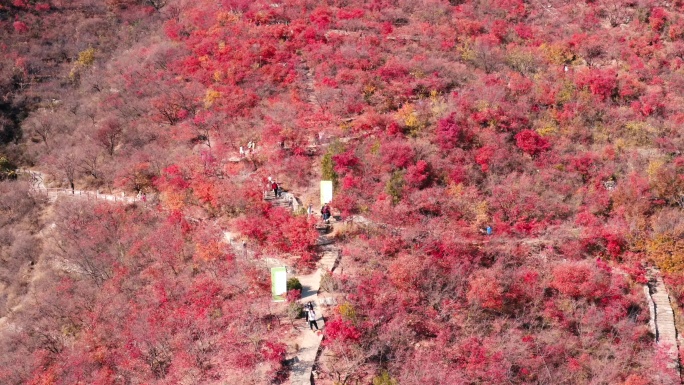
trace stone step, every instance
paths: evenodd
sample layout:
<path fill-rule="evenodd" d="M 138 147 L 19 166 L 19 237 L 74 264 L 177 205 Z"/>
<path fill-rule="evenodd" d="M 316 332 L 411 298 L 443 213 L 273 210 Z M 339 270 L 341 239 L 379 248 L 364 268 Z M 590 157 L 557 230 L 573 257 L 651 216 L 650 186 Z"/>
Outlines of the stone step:
<path fill-rule="evenodd" d="M 324 306 L 327 307 L 337 305 L 337 300 L 333 297 L 324 297 L 319 299 L 318 298 L 318 303 L 320 306 Z"/>
<path fill-rule="evenodd" d="M 326 252 L 322 255 L 320 260 L 319 261 L 319 266 L 324 269 L 327 270 L 331 270 L 333 267 L 335 263 L 338 258 L 338 252 L 336 251 L 334 252 Z"/>
<path fill-rule="evenodd" d="M 320 235 L 324 235 L 329 233 L 330 231 L 330 230 L 325 228 L 321 228 L 317 227 L 316 229 Z"/>
<path fill-rule="evenodd" d="M 272 199 L 275 195 L 273 191 L 272 190 L 268 190 L 265 195 L 267 197 L 271 197 Z M 281 194 L 285 194 L 286 192 L 287 191 L 281 190 Z"/>
<path fill-rule="evenodd" d="M 286 200 L 286 198 L 282 197 L 278 197 L 278 198 L 271 196 L 266 196 L 268 197 L 263 198 L 268 201 L 279 200 Z"/>
<path fill-rule="evenodd" d="M 289 202 L 289 199 L 288 199 L 281 197 L 277 198 L 270 196 L 272 197 L 267 197 L 263 200 L 270 201 L 280 201 Z"/>
<path fill-rule="evenodd" d="M 264 201 L 271 203 L 270 204 L 274 206 L 284 207 L 287 206 L 291 206 L 291 202 L 287 200 L 281 199 L 268 199 Z"/>

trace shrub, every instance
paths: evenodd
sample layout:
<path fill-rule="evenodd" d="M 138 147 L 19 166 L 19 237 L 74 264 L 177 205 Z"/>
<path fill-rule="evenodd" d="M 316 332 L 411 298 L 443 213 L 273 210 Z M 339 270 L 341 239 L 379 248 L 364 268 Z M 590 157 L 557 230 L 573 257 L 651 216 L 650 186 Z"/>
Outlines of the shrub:
<path fill-rule="evenodd" d="M 609 70 L 589 69 L 578 74 L 576 81 L 579 88 L 587 87 L 591 93 L 598 96 L 602 101 L 612 96 L 617 87 L 617 77 L 614 70 Z"/>
<path fill-rule="evenodd" d="M 346 302 L 338 306 L 338 310 L 343 319 L 347 321 L 352 321 L 352 322 L 356 321 L 357 317 L 356 309 L 354 307 L 351 303 Z"/>
<path fill-rule="evenodd" d="M 334 169 L 335 164 L 332 157 L 332 153 L 328 152 L 324 156 L 321 162 L 322 174 L 322 180 L 328 180 L 333 181 L 336 185 L 338 176 Z"/>
<path fill-rule="evenodd" d="M 1 155 L 0 156 L 0 181 L 6 179 L 15 179 L 17 174 L 16 173 L 16 166 L 7 158 Z"/>
<path fill-rule="evenodd" d="M 326 335 L 330 341 L 334 341 L 338 340 L 344 342 L 354 341 L 358 341 L 361 336 L 361 332 L 349 321 L 344 321 L 341 319 L 335 319 L 327 323 L 325 330 Z"/>
<path fill-rule="evenodd" d="M 286 286 L 287 286 L 287 291 L 289 292 L 292 290 L 297 290 L 301 291 L 302 290 L 302 286 L 300 282 L 297 277 L 293 277 L 288 279 Z"/>
<path fill-rule="evenodd" d="M 384 371 L 378 375 L 373 378 L 373 385 L 397 385 L 397 380 L 391 377 L 388 372 Z"/>
<path fill-rule="evenodd" d="M 430 184 L 431 178 L 431 170 L 430 166 L 427 162 L 423 160 L 419 160 L 415 165 L 409 166 L 407 170 L 406 177 L 408 184 L 416 188 L 420 189 L 424 188 Z"/>
<path fill-rule="evenodd" d="M 298 302 L 291 302 L 287 304 L 286 314 L 287 318 L 292 322 L 293 322 L 298 319 L 303 317 L 303 309 L 304 311 L 303 305 Z"/>
<path fill-rule="evenodd" d="M 401 200 L 403 193 L 405 183 L 404 180 L 404 171 L 399 170 L 392 173 L 390 179 L 386 185 L 386 193 L 392 197 L 392 203 L 396 205 Z"/>
<path fill-rule="evenodd" d="M 585 262 L 565 262 L 555 266 L 552 272 L 553 279 L 551 282 L 551 287 L 556 289 L 562 294 L 575 298 L 583 297 L 589 299 L 598 299 L 607 295 L 610 287 L 610 276 L 604 272 L 600 271 L 595 267 Z"/>
<path fill-rule="evenodd" d="M 536 132 L 532 130 L 523 130 L 515 136 L 517 146 L 524 152 L 529 154 L 534 157 L 538 155 L 542 152 L 549 150 L 551 146 L 547 140 L 543 138 Z"/>
<path fill-rule="evenodd" d="M 474 135 L 463 122 L 458 122 L 454 114 L 451 114 L 449 117 L 439 120 L 437 125 L 436 134 L 437 140 L 439 145 L 442 150 L 448 150 L 456 147 L 467 148 L 471 146 L 473 141 Z"/>
<path fill-rule="evenodd" d="M 491 310 L 502 310 L 504 303 L 504 292 L 503 288 L 500 284 L 500 279 L 496 276 L 496 272 L 492 270 L 481 270 L 474 275 L 470 283 L 470 287 L 467 296 L 468 302 L 472 305 L 478 306 L 484 309 Z"/>
<path fill-rule="evenodd" d="M 295 302 L 301 299 L 301 290 L 291 290 L 287 292 L 286 298 L 287 302 Z"/>
<path fill-rule="evenodd" d="M 325 271 L 321 277 L 320 288 L 325 291 L 330 293 L 335 291 L 339 288 L 339 284 L 337 280 L 330 271 Z"/>
<path fill-rule="evenodd" d="M 647 245 L 647 249 L 650 254 L 660 269 L 669 273 L 678 273 L 684 271 L 684 241 L 681 240 L 674 237 L 670 234 L 663 234 L 653 238 Z"/>

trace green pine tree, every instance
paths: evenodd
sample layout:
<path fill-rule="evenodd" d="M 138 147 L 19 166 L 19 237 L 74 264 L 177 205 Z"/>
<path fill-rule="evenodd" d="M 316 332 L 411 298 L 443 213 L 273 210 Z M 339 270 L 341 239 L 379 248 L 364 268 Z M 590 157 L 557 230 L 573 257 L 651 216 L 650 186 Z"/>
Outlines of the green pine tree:
<path fill-rule="evenodd" d="M 334 162 L 332 158 L 332 153 L 329 151 L 324 155 L 321 163 L 322 171 L 322 180 L 331 180 L 336 188 L 338 180 L 338 176 L 334 170 Z"/>

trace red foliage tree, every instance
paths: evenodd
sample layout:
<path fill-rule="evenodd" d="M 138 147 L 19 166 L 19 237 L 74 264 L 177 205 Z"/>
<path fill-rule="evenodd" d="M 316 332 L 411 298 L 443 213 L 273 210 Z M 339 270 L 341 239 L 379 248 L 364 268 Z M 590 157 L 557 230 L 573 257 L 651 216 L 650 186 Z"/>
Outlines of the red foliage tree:
<path fill-rule="evenodd" d="M 534 157 L 545 151 L 548 151 L 551 147 L 550 143 L 536 132 L 532 130 L 524 130 L 515 135 L 516 145 L 523 151 L 528 154 Z"/>
<path fill-rule="evenodd" d="M 436 138 L 440 147 L 445 150 L 451 149 L 455 147 L 467 148 L 471 145 L 474 138 L 473 133 L 462 123 L 457 122 L 454 114 L 451 114 L 449 117 L 439 120 L 437 125 Z"/>
<path fill-rule="evenodd" d="M 581 72 L 577 74 L 576 83 L 579 87 L 587 87 L 591 93 L 598 96 L 601 101 L 611 98 L 616 90 L 617 82 L 617 75 L 615 71 L 611 70 L 605 70 L 594 69 Z"/>

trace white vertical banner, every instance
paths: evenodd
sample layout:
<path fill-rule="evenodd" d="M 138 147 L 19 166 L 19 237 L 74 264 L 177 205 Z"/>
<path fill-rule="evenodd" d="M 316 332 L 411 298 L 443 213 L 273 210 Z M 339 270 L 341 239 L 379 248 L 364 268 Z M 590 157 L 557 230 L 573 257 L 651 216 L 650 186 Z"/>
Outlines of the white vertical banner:
<path fill-rule="evenodd" d="M 322 180 L 320 183 L 320 191 L 321 205 L 323 205 L 332 201 L 333 197 L 333 183 L 332 181 L 328 181 Z"/>
<path fill-rule="evenodd" d="M 280 302 L 285 301 L 287 290 L 287 275 L 285 267 L 272 267 L 271 270 L 272 292 L 272 297 L 274 302 Z"/>

